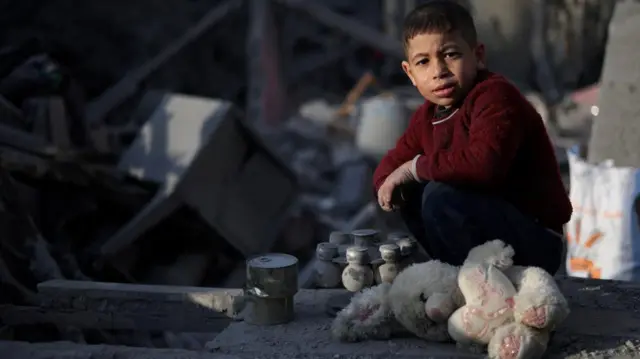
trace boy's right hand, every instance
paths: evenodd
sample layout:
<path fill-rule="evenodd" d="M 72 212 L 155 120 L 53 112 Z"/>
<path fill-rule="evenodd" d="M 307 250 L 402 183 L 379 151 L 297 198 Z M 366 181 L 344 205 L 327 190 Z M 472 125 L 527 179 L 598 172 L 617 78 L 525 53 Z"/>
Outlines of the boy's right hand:
<path fill-rule="evenodd" d="M 391 200 L 387 203 L 383 204 L 380 204 L 380 201 L 378 201 L 382 209 L 388 212 L 397 210 L 401 207 L 404 201 L 404 198 L 402 192 L 402 187 L 403 186 L 399 185 L 393 188 L 391 196 Z"/>
<path fill-rule="evenodd" d="M 411 161 L 409 161 L 399 167 L 387 177 L 379 189 L 377 195 L 379 204 L 382 209 L 388 212 L 392 211 L 397 208 L 398 203 L 394 194 L 397 187 L 401 185 L 415 180 L 411 171 Z"/>
<path fill-rule="evenodd" d="M 378 191 L 377 198 L 378 196 L 378 202 L 380 206 L 383 210 L 388 212 L 393 211 L 395 207 L 392 200 L 392 194 L 395 187 L 392 183 L 388 183 L 385 181 Z"/>

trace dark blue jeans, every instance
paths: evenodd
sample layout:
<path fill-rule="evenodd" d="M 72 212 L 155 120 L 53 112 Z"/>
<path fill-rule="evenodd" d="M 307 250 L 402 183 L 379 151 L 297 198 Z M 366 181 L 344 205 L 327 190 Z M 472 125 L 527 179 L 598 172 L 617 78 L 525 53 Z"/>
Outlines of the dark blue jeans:
<path fill-rule="evenodd" d="M 420 243 L 431 257 L 453 265 L 462 265 L 469 251 L 476 246 L 494 239 L 500 239 L 514 248 L 515 254 L 514 261 L 516 265 L 541 267 L 551 274 L 555 274 L 560 267 L 562 261 L 563 247 L 562 237 L 546 228 L 533 219 L 526 216 L 509 203 L 498 198 L 463 190 L 439 182 L 430 182 L 426 184 L 412 184 L 403 186 L 401 190 L 404 203 L 399 211 L 409 230 Z"/>

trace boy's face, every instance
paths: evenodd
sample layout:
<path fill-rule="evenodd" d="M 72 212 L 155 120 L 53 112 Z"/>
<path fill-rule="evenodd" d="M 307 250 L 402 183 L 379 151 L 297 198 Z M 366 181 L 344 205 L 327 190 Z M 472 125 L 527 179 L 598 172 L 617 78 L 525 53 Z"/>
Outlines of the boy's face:
<path fill-rule="evenodd" d="M 406 51 L 407 61 L 403 61 L 402 68 L 424 98 L 435 104 L 447 107 L 456 103 L 459 99 L 463 98 L 473 85 L 478 69 L 484 68 L 484 48 L 481 43 L 472 49 L 457 31 L 449 33 L 426 33 L 420 34 L 409 40 Z"/>

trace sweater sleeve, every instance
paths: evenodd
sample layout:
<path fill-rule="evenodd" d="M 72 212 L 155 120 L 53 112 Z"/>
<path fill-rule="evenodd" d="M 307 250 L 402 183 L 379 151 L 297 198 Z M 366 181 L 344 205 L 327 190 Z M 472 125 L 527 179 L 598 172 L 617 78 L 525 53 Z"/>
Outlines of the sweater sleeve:
<path fill-rule="evenodd" d="M 421 132 L 420 128 L 422 120 L 426 115 L 427 105 L 425 102 L 412 116 L 408 126 L 404 133 L 398 140 L 394 148 L 387 152 L 378 165 L 374 173 L 373 178 L 375 192 L 377 195 L 377 191 L 391 173 L 401 165 L 411 160 L 417 155 L 423 152 L 421 144 Z"/>
<path fill-rule="evenodd" d="M 524 99 L 515 87 L 508 83 L 492 83 L 470 94 L 471 116 L 467 146 L 451 149 L 439 150 L 427 155 L 418 157 L 416 165 L 416 170 L 418 178 L 461 185 L 466 185 L 476 187 L 492 187 L 499 186 L 505 178 L 522 140 L 526 119 L 530 115 L 523 103 Z"/>

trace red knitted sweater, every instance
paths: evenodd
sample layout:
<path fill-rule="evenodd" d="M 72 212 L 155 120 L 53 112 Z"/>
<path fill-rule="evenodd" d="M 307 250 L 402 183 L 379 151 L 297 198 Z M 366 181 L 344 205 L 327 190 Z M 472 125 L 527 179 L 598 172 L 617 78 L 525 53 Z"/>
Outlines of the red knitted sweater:
<path fill-rule="evenodd" d="M 374 174 L 375 193 L 390 173 L 399 166 L 420 154 L 416 167 L 417 176 L 422 180 L 432 180 L 501 197 L 511 203 L 523 213 L 536 219 L 548 228 L 561 233 L 563 225 L 571 218 L 572 207 L 562 182 L 554 150 L 540 116 L 518 89 L 502 76 L 483 70 L 478 76 L 476 84 L 466 97 L 457 111 L 447 118 L 439 120 L 433 118 L 435 106 L 427 101 L 414 113 L 405 132 L 397 142 L 396 147 L 388 152 L 379 164 Z"/>

